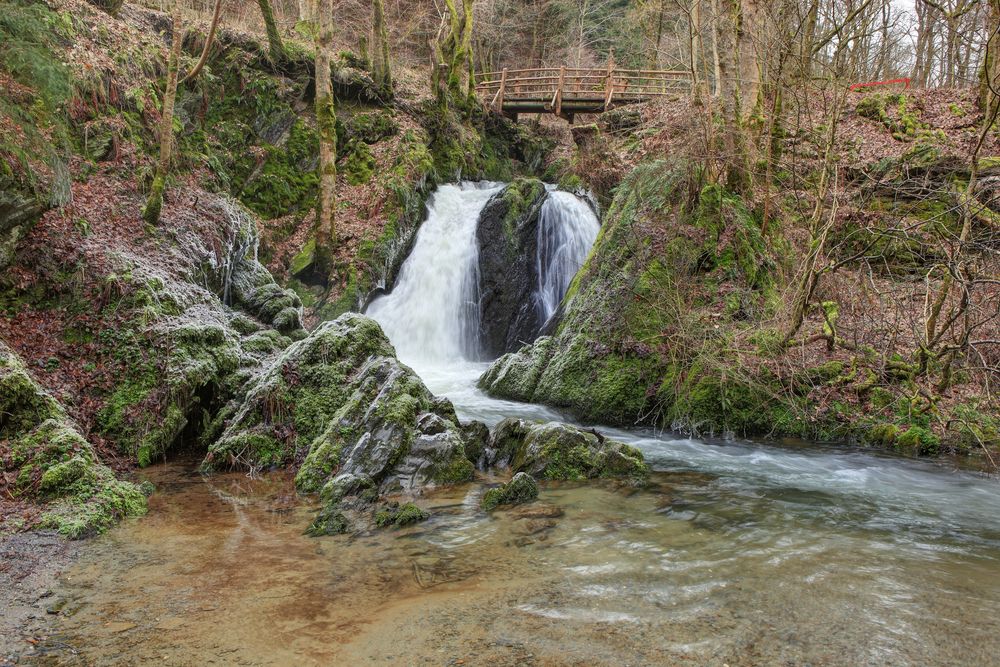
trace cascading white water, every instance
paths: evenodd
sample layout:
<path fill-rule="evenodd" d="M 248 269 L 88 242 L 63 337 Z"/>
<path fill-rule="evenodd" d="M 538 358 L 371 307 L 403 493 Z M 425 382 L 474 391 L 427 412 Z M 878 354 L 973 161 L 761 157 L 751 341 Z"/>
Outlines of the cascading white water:
<path fill-rule="evenodd" d="M 581 267 L 595 241 L 600 228 L 600 223 L 596 215 L 587 203 L 570 193 L 551 189 L 540 211 L 536 257 L 538 284 L 536 296 L 541 322 L 546 322 L 554 315 L 573 278 Z"/>
<path fill-rule="evenodd" d="M 395 346 L 399 357 L 420 371 L 478 357 L 477 336 L 479 325 L 477 224 L 480 213 L 488 201 L 503 185 L 494 183 L 463 183 L 439 187 L 428 205 L 428 217 L 418 232 L 413 249 L 403 265 L 392 293 L 373 301 L 366 313 L 377 320 Z M 600 224 L 590 207 L 574 195 L 550 188 L 539 217 L 536 259 L 539 277 L 535 298 L 543 323 L 554 314 L 573 277 L 585 259 L 597 235 Z"/>
<path fill-rule="evenodd" d="M 476 302 L 478 257 L 476 231 L 479 214 L 488 201 L 503 185 L 495 183 L 464 183 L 457 185 L 444 185 L 439 187 L 428 204 L 428 217 L 419 230 L 412 251 L 404 263 L 392 292 L 372 302 L 366 313 L 379 322 L 402 360 L 418 368 L 455 362 L 475 356 L 478 325 L 478 306 Z"/>

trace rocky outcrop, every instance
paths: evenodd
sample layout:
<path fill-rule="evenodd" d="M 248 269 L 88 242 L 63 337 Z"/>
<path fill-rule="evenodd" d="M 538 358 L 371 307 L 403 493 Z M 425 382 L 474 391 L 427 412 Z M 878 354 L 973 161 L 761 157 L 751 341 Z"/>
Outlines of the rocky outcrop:
<path fill-rule="evenodd" d="M 485 461 L 488 467 L 509 467 L 513 473 L 525 473 L 539 479 L 579 481 L 598 478 L 619 478 L 641 484 L 648 476 L 649 470 L 640 451 L 624 443 L 607 438 L 596 431 L 556 422 L 541 423 L 513 418 L 502 420 L 492 431 L 485 453 Z"/>
<path fill-rule="evenodd" d="M 15 184 L 0 180 L 0 270 L 4 269 L 13 261 L 15 249 L 19 240 L 25 236 L 33 223 L 45 208 L 38 199 L 18 190 Z"/>
<path fill-rule="evenodd" d="M 215 215 L 225 221 L 226 244 L 224 250 L 207 255 L 205 272 L 209 283 L 225 304 L 243 308 L 262 322 L 287 335 L 302 330 L 302 305 L 299 297 L 291 290 L 281 288 L 257 257 L 259 242 L 256 221 L 251 213 L 237 201 L 223 196 L 204 204 L 210 216 Z"/>
<path fill-rule="evenodd" d="M 18 357 L 0 341 L 0 482 L 0 486 L 9 498 L 31 498 L 45 505 L 39 526 L 56 529 L 65 536 L 76 539 L 102 532 L 123 518 L 146 513 L 146 490 L 132 483 L 116 479 L 112 471 L 99 462 L 91 444 L 84 439 L 58 402 L 37 384 Z"/>
<path fill-rule="evenodd" d="M 375 500 L 387 493 L 418 493 L 424 487 L 471 480 L 474 468 L 465 453 L 465 438 L 450 402 L 433 397 L 413 371 L 396 360 L 394 350 L 376 322 L 358 314 L 346 314 L 323 325 L 273 359 L 252 382 L 247 395 L 227 408 L 227 426 L 218 441 L 211 445 L 205 464 L 209 468 L 232 467 L 258 469 L 303 460 L 295 481 L 301 492 L 319 492 L 326 506 L 312 532 L 340 532 L 352 523 L 347 517 L 337 517 L 343 507 L 356 513 L 373 508 Z"/>
<path fill-rule="evenodd" d="M 477 229 L 479 256 L 480 349 L 489 359 L 514 350 L 535 339 L 542 324 L 534 297 L 538 282 L 536 261 L 537 233 L 540 211 L 546 195 L 545 185 L 536 179 L 517 179 L 488 201 L 481 213 Z"/>
<path fill-rule="evenodd" d="M 656 347 L 663 332 L 677 329 L 677 303 L 703 287 L 704 273 L 738 277 L 741 283 L 757 282 L 757 274 L 766 275 L 767 259 L 760 256 L 759 226 L 755 228 L 741 203 L 730 197 L 721 198 L 709 188 L 692 211 L 683 210 L 687 190 L 683 166 L 665 162 L 639 166 L 618 188 L 600 236 L 564 298 L 560 320 L 549 337 L 544 336 L 516 352 L 498 358 L 480 380 L 480 387 L 494 396 L 562 407 L 584 421 L 626 426 L 657 418 L 662 426 L 687 425 L 709 418 L 710 430 L 722 431 L 735 423 L 724 407 L 692 405 L 691 397 L 701 395 L 694 391 L 680 391 L 674 396 L 681 365 Z M 719 222 L 727 221 L 723 235 Z M 703 374 L 689 376 L 698 382 Z"/>

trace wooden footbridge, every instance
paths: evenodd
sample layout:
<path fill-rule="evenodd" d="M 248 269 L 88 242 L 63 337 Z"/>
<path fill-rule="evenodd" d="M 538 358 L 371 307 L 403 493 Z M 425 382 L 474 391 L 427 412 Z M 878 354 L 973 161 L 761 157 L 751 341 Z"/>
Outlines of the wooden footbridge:
<path fill-rule="evenodd" d="M 606 68 L 574 68 L 566 67 L 522 69 L 508 69 L 480 74 L 477 79 L 476 91 L 483 103 L 495 111 L 516 119 L 519 113 L 554 113 L 572 123 L 575 115 L 601 113 L 617 106 L 642 102 L 690 90 L 690 73 L 685 71 L 616 69 L 612 60 Z"/>

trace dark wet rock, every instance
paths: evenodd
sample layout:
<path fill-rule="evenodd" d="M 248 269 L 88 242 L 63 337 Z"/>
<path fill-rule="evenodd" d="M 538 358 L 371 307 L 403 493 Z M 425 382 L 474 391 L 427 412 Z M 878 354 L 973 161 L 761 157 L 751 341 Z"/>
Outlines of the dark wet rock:
<path fill-rule="evenodd" d="M 534 340 L 542 324 L 534 297 L 538 281 L 536 261 L 537 231 L 540 211 L 546 195 L 544 184 L 536 179 L 517 179 L 491 198 L 481 212 L 477 229 L 477 239 L 479 248 L 480 332 L 480 346 L 483 354 L 491 358 L 519 349 L 525 343 Z"/>
<path fill-rule="evenodd" d="M 521 519 L 553 519 L 562 517 L 564 514 L 564 510 L 558 506 L 536 503 L 516 508 L 511 513 L 514 518 Z"/>
<path fill-rule="evenodd" d="M 516 472 L 525 472 L 537 478 L 555 480 L 582 480 L 598 478 L 618 478 L 634 483 L 644 482 L 648 478 L 649 470 L 640 451 L 624 443 L 607 438 L 595 431 L 556 422 L 542 423 L 513 418 L 502 420 L 492 431 L 486 461 L 488 466 L 505 466 Z"/>
<path fill-rule="evenodd" d="M 342 506 L 355 508 L 388 493 L 419 493 L 424 487 L 470 481 L 475 468 L 466 457 L 465 439 L 450 402 L 433 397 L 416 374 L 396 359 L 393 348 L 375 321 L 351 312 L 325 324 L 275 357 L 231 410 L 232 416 L 220 439 L 210 447 L 206 468 L 232 467 L 258 469 L 289 463 L 301 456 L 303 461 L 295 480 L 300 492 L 319 492 L 328 509 Z M 317 531 L 322 532 L 329 522 L 325 517 Z"/>
<path fill-rule="evenodd" d="M 538 486 L 534 479 L 529 475 L 523 472 L 517 472 L 510 481 L 496 488 L 490 489 L 484 495 L 480 506 L 486 511 L 491 511 L 499 506 L 523 504 L 535 500 L 538 496 Z"/>
<path fill-rule="evenodd" d="M 467 459 L 471 462 L 478 468 L 484 468 L 485 464 L 484 456 L 490 435 L 489 429 L 484 423 L 475 420 L 462 424 L 461 428 L 465 437 L 465 450 Z"/>
<path fill-rule="evenodd" d="M 526 536 L 531 536 L 551 530 L 557 525 L 556 521 L 549 519 L 529 519 L 517 521 L 512 527 L 511 530 L 514 534 Z"/>

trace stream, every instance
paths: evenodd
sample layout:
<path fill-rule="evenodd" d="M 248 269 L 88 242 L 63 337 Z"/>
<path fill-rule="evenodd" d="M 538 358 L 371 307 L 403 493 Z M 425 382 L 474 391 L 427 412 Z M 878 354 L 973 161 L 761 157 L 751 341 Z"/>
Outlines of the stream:
<path fill-rule="evenodd" d="M 934 464 L 832 446 L 696 440 L 647 430 L 601 429 L 641 449 L 654 470 L 649 487 L 638 491 L 611 482 L 543 484 L 539 502 L 488 515 L 477 509 L 483 486 L 477 483 L 431 491 L 420 501 L 433 513 L 429 521 L 401 530 L 316 539 L 302 535 L 319 502 L 296 495 L 291 473 L 198 475 L 194 459 L 150 467 L 141 473 L 156 485 L 149 514 L 91 542 L 55 592 L 65 605 L 44 653 L 56 664 L 515 665 L 921 665 L 995 664 L 1000 653 L 1000 488 L 994 480 Z M 499 184 L 464 184 L 440 187 L 393 291 L 372 304 L 367 312 L 381 323 L 403 361 L 412 366 L 434 393 L 451 398 L 460 417 L 492 424 L 508 416 L 572 421 L 547 407 L 491 399 L 475 387 L 487 365 L 475 355 L 475 220 Z M 553 289 L 561 295 L 597 233 L 596 217 L 573 196 L 554 198 L 550 218 L 538 263 L 552 269 L 539 284 L 539 307 L 553 310 Z"/>

